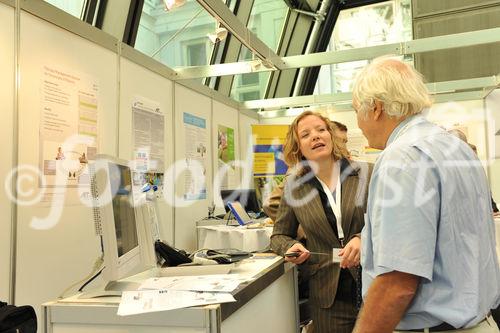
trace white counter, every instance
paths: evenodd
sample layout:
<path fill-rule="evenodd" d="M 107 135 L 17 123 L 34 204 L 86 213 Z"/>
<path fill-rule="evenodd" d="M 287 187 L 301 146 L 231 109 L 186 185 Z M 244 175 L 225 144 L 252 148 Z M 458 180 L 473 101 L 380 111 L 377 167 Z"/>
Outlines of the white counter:
<path fill-rule="evenodd" d="M 130 333 L 134 332 L 140 333 L 160 331 L 190 333 L 198 332 L 247 333 L 254 332 L 265 333 L 270 332 L 283 333 L 298 332 L 298 314 L 295 266 L 285 263 L 281 257 L 273 257 L 269 259 L 253 259 L 245 260 L 231 272 L 256 278 L 240 286 L 232 293 L 237 302 L 187 308 L 122 317 L 116 314 L 120 298 L 116 297 L 96 299 L 79 299 L 75 296 L 65 299 L 46 303 L 42 307 L 43 320 L 44 324 L 41 331 L 47 333 L 79 333 L 83 332 Z"/>

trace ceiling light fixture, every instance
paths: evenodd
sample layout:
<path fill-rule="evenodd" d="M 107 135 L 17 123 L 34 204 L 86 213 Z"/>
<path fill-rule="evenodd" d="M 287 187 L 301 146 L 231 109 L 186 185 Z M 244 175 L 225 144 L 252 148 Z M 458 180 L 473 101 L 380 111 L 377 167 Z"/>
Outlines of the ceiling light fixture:
<path fill-rule="evenodd" d="M 169 11 L 176 8 L 184 5 L 186 1 L 187 0 L 163 0 L 164 6 L 165 4 L 165 9 Z"/>
<path fill-rule="evenodd" d="M 226 28 L 222 27 L 218 27 L 213 34 L 207 34 L 207 36 L 211 42 L 215 44 L 216 42 L 224 40 L 227 36 L 228 32 Z"/>

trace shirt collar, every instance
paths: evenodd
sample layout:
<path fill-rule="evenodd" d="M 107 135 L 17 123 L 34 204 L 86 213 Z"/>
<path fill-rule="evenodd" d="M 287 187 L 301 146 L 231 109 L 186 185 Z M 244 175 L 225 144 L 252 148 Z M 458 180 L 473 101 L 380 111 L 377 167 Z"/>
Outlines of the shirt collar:
<path fill-rule="evenodd" d="M 426 118 L 419 114 L 416 115 L 410 116 L 405 119 L 401 122 L 396 127 L 392 132 L 387 141 L 386 147 L 396 140 L 402 130 L 408 127 L 410 127 Z"/>
<path fill-rule="evenodd" d="M 340 173 L 341 183 L 343 183 L 347 177 L 352 176 L 357 176 L 359 171 L 359 166 L 357 166 L 355 162 L 350 162 L 348 159 L 344 158 L 340 161 Z M 322 189 L 322 185 L 319 182 L 316 177 L 313 176 L 312 178 L 308 180 L 308 183 L 319 189 Z"/>

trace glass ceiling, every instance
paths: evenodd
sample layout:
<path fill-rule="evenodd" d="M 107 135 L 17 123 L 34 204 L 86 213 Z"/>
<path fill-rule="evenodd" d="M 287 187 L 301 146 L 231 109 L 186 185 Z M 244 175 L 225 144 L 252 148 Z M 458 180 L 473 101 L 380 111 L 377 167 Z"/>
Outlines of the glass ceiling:
<path fill-rule="evenodd" d="M 145 0 L 136 40 L 135 48 L 172 68 L 186 66 L 199 66 L 236 61 L 222 58 L 225 40 L 214 44 L 207 38 L 221 25 L 194 0 L 187 0 L 185 5 L 172 11 L 166 11 L 162 0 Z M 329 44 L 328 50 L 341 50 L 412 40 L 411 19 L 411 0 L 392 0 L 376 4 L 341 11 Z M 276 52 L 279 44 L 286 16 L 289 10 L 284 0 L 254 0 L 247 27 L 270 48 Z M 350 91 L 350 87 L 357 72 L 365 65 L 367 61 L 352 62 L 322 66 L 316 83 L 315 94 L 325 94 Z M 257 72 L 233 76 L 230 96 L 237 101 L 264 99 L 271 72 Z M 240 46 L 238 61 L 246 61 L 257 60 L 250 50 L 238 42 Z M 225 1 L 233 12 L 237 1 Z M 202 80 L 214 88 L 215 79 L 208 80 Z M 405 60 L 412 61 L 411 57 Z"/>
<path fill-rule="evenodd" d="M 196 0 L 187 0 L 185 5 L 174 10 L 170 11 L 166 11 L 162 0 L 145 0 L 141 17 L 135 45 L 136 49 L 148 55 L 172 68 L 182 66 L 198 66 L 210 64 L 211 55 L 214 45 L 206 35 L 213 33 L 218 26 L 217 21 L 199 5 Z"/>
<path fill-rule="evenodd" d="M 224 50 L 227 39 L 214 43 L 207 37 L 222 25 L 195 0 L 186 0 L 186 4 L 171 11 L 166 10 L 163 0 L 144 0 L 135 45 L 136 49 L 172 68 L 188 66 L 203 66 L 225 62 L 258 60 L 250 50 L 233 37 L 232 55 L 226 58 Z M 412 40 L 411 0 L 393 0 L 341 11 L 335 26 L 327 51 L 350 49 Z M 247 26 L 260 40 L 277 53 L 289 9 L 284 0 L 254 0 Z M 329 94 L 350 91 L 353 80 L 357 73 L 368 61 L 351 62 L 321 66 L 316 85 L 314 94 Z M 230 97 L 238 101 L 264 99 L 271 72 L 257 72 L 233 76 Z M 86 0 L 44 0 L 76 17 L 81 17 Z M 241 5 L 243 0 L 219 0 L 225 2 L 233 13 Z M 215 87 L 216 77 L 209 79 L 200 79 L 211 87 Z M 403 60 L 412 62 L 413 58 L 409 56 Z M 235 59 L 235 51 L 239 47 L 239 55 Z"/>
<path fill-rule="evenodd" d="M 81 18 L 82 13 L 85 2 L 85 0 L 44 0 L 48 3 L 78 18 Z"/>
<path fill-rule="evenodd" d="M 385 2 L 341 11 L 335 26 L 327 51 L 334 51 L 379 45 L 412 40 L 412 29 L 411 0 L 392 0 Z M 314 94 L 327 94 L 351 91 L 351 86 L 356 75 L 368 62 L 367 60 L 327 65 L 321 66 Z M 412 62 L 414 57 L 409 56 L 401 60 Z"/>
<path fill-rule="evenodd" d="M 252 9 L 250 18 L 247 27 L 272 50 L 277 51 L 286 16 L 288 12 L 288 8 L 283 0 L 255 0 Z M 236 100 L 241 101 L 259 99 L 263 99 L 271 72 L 260 72 L 258 73 L 251 73 L 234 76 L 231 92 L 231 97 Z M 239 61 L 255 60 L 250 50 L 242 45 L 239 57 Z"/>

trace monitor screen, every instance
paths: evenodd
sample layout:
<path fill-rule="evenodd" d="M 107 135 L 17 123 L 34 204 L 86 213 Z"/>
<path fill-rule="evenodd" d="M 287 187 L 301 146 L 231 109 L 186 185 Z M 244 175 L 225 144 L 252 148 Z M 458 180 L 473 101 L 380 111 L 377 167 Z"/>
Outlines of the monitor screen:
<path fill-rule="evenodd" d="M 230 211 L 226 203 L 237 201 L 242 205 L 247 212 L 259 213 L 261 211 L 261 207 L 257 197 L 255 189 L 235 189 L 231 190 L 221 190 L 221 196 L 226 212 Z"/>
<path fill-rule="evenodd" d="M 138 240 L 136 220 L 134 209 L 132 205 L 132 190 L 131 173 L 129 168 L 121 165 L 116 165 L 116 168 L 112 167 L 109 168 L 110 172 L 111 193 L 115 193 L 112 200 L 113 211 L 117 246 L 118 257 L 121 257 L 138 246 Z"/>

